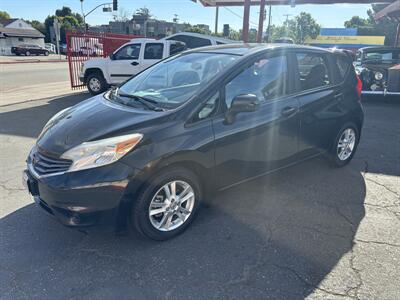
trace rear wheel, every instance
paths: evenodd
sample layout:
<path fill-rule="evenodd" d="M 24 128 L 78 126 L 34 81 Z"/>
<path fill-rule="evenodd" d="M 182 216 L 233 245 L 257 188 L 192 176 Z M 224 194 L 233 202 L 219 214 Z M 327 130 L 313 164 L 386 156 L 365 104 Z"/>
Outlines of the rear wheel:
<path fill-rule="evenodd" d="M 30 51 L 26 51 L 25 54 L 26 56 L 30 56 L 31 55 Z"/>
<path fill-rule="evenodd" d="M 340 167 L 344 166 L 350 162 L 354 155 L 356 151 L 359 141 L 359 132 L 356 126 L 352 123 L 348 123 L 342 127 L 337 136 L 331 153 L 331 159 L 335 167 Z"/>
<path fill-rule="evenodd" d="M 196 175 L 188 170 L 180 168 L 164 171 L 155 176 L 143 189 L 139 194 L 132 207 L 130 221 L 132 227 L 143 236 L 155 240 L 167 240 L 183 232 L 190 224 L 193 220 L 197 212 L 201 197 L 201 190 L 199 181 Z"/>
<path fill-rule="evenodd" d="M 89 91 L 92 95 L 96 95 L 101 93 L 105 91 L 107 88 L 107 84 L 102 74 L 98 72 L 94 72 L 96 73 L 89 74 L 87 78 L 87 87 Z"/>
<path fill-rule="evenodd" d="M 44 54 L 45 56 L 49 56 L 49 52 L 47 50 Z"/>

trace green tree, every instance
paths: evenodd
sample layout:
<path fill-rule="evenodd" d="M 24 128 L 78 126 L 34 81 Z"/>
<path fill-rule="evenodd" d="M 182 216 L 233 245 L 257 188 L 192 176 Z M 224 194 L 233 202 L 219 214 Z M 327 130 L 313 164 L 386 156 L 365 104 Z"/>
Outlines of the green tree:
<path fill-rule="evenodd" d="M 45 35 L 46 33 L 46 29 L 45 24 L 37 20 L 31 20 L 33 21 L 25 20 L 27 23 L 31 25 L 31 26 Z"/>
<path fill-rule="evenodd" d="M 69 7 L 63 7 L 55 11 L 55 15 L 49 16 L 45 19 L 44 25 L 45 29 L 45 41 L 50 43 L 50 27 L 52 27 L 56 17 L 60 25 L 60 37 L 61 43 L 66 43 L 66 31 L 68 31 L 84 27 L 83 21 L 83 17 L 77 13 L 73 13 Z"/>
<path fill-rule="evenodd" d="M 305 12 L 301 12 L 301 13 L 291 20 L 287 21 L 284 25 L 288 27 L 289 36 L 293 38 L 296 43 L 303 44 L 307 38 L 315 38 L 318 36 L 321 27 L 311 15 L 311 14 Z"/>
<path fill-rule="evenodd" d="M 349 20 L 344 23 L 345 27 L 350 28 L 358 28 L 358 35 L 365 36 L 370 36 L 368 35 L 377 36 L 385 36 L 385 45 L 394 45 L 397 28 L 397 21 L 391 20 L 385 18 L 377 22 L 374 18 L 374 14 L 379 11 L 386 7 L 389 4 L 374 4 L 367 12 L 369 18 L 361 18 L 357 16 L 354 16 Z"/>
<path fill-rule="evenodd" d="M 0 19 L 9 19 L 12 17 L 5 11 L 0 11 Z"/>

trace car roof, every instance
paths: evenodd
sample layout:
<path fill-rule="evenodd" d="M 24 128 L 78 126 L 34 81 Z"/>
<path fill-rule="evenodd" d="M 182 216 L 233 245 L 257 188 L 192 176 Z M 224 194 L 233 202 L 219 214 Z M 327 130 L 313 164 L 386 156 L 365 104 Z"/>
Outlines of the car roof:
<path fill-rule="evenodd" d="M 364 51 L 368 51 L 385 50 L 400 50 L 400 47 L 383 46 L 370 46 L 368 47 L 364 47 L 359 49 L 359 51 L 366 52 Z"/>
<path fill-rule="evenodd" d="M 280 50 L 287 49 L 310 50 L 328 53 L 333 53 L 332 50 L 316 47 L 300 45 L 293 44 L 273 43 L 267 44 L 251 43 L 244 44 L 228 44 L 213 46 L 209 46 L 191 49 L 184 53 L 206 52 L 221 53 L 237 55 L 246 56 L 258 52 L 268 50 Z"/>
<path fill-rule="evenodd" d="M 232 43 L 236 44 L 238 43 L 242 43 L 242 41 L 233 40 L 225 38 L 198 33 L 192 32 L 179 32 L 174 34 L 173 34 L 163 38 L 163 40 L 166 39 L 170 40 L 171 39 L 175 36 L 181 35 L 190 36 L 201 38 L 209 39 L 221 42 L 227 43 Z"/>

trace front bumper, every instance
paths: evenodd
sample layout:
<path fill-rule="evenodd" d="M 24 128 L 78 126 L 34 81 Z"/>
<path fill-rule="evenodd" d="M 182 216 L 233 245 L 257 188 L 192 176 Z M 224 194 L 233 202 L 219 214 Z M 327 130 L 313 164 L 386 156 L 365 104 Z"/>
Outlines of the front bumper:
<path fill-rule="evenodd" d="M 109 166 L 81 171 L 43 177 L 38 176 L 30 166 L 24 171 L 23 178 L 25 185 L 34 199 L 37 205 L 64 225 L 75 227 L 83 227 L 94 226 L 111 227 L 115 228 L 120 223 L 121 211 L 121 204 L 128 201 L 128 184 L 131 178 L 138 172 L 122 163 L 117 162 Z"/>

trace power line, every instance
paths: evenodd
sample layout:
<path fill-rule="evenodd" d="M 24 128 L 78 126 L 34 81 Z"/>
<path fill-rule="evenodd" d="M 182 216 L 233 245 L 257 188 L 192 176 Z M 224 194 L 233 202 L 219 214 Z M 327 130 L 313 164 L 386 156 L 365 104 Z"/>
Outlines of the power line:
<path fill-rule="evenodd" d="M 238 17 L 243 20 L 243 17 L 230 9 L 226 7 L 222 7 L 234 15 Z M 258 23 L 250 21 L 248 22 L 252 24 L 254 24 L 252 25 L 258 26 Z"/>

